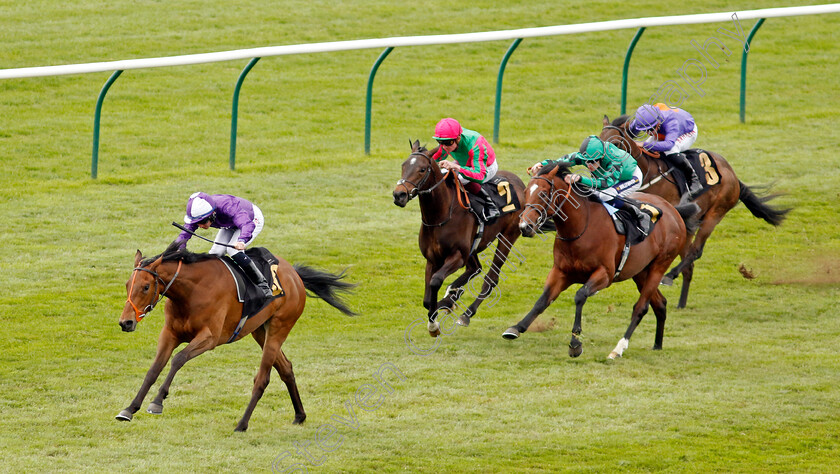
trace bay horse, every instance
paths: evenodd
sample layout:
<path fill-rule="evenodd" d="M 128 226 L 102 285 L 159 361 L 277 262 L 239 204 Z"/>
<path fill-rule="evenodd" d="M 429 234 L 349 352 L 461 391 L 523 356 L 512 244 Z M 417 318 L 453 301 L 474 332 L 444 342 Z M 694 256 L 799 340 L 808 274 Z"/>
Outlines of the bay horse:
<path fill-rule="evenodd" d="M 433 338 L 440 334 L 437 311 L 451 311 L 458 299 L 464 292 L 464 285 L 482 269 L 478 254 L 493 242 L 498 240 L 491 270 L 485 275 L 480 293 L 472 303 L 457 320 L 458 325 L 468 326 L 471 317 L 475 315 L 479 305 L 487 298 L 498 283 L 499 272 L 519 234 L 518 219 L 521 209 L 501 216 L 484 228 L 483 235 L 476 248 L 472 249 L 479 223 L 462 202 L 466 198 L 466 192 L 452 172 L 444 174 L 435 160 L 431 158 L 437 149 L 428 150 L 417 141 L 413 141 L 409 157 L 402 164 L 402 175 L 393 192 L 394 204 L 403 208 L 413 197 L 419 197 L 422 224 L 419 235 L 419 244 L 421 252 L 427 261 L 425 269 L 425 290 L 423 304 L 428 311 L 428 330 Z M 511 172 L 501 170 L 495 175 L 505 178 L 511 186 L 499 190 L 509 195 L 514 192 L 522 204 L 524 197 L 524 184 L 521 179 Z M 439 291 L 445 279 L 462 267 L 466 267 L 464 273 L 454 280 L 441 300 L 437 301 Z"/>
<path fill-rule="evenodd" d="M 629 253 L 625 254 L 625 236 L 617 233 L 611 217 L 599 199 L 593 196 L 590 189 L 580 184 L 568 185 L 563 178 L 571 173 L 569 164 L 555 162 L 545 166 L 530 180 L 526 193 L 526 203 L 520 217 L 520 226 L 523 236 L 533 236 L 545 218 L 553 218 L 557 230 L 553 248 L 553 265 L 547 277 L 543 292 L 533 307 L 520 322 L 505 331 L 502 336 L 507 339 L 515 339 L 525 332 L 534 320 L 570 285 L 579 283 L 583 285 L 575 294 L 576 311 L 569 348 L 569 356 L 578 357 L 583 349 L 580 341 L 582 310 L 587 298 L 616 282 L 633 278 L 640 295 L 633 308 L 630 324 L 623 337 L 609 356 L 610 360 L 622 356 L 635 329 L 651 305 L 656 317 L 656 329 L 653 350 L 661 350 L 666 316 L 666 300 L 659 289 L 660 279 L 684 246 L 687 236 L 685 220 L 698 211 L 696 203 L 686 203 L 675 208 L 662 197 L 644 193 L 634 193 L 629 196 L 647 205 L 653 205 L 661 211 L 652 230 L 643 241 L 629 247 Z"/>
<path fill-rule="evenodd" d="M 694 200 L 700 207 L 699 219 L 701 223 L 697 231 L 689 239 L 681 253 L 681 262 L 669 271 L 661 282 L 670 286 L 680 273 L 683 278 L 678 308 L 686 307 L 690 284 L 693 276 L 694 263 L 701 257 L 705 245 L 710 235 L 723 218 L 740 200 L 755 217 L 762 219 L 774 226 L 779 226 L 790 209 L 776 209 L 764 203 L 778 196 L 778 194 L 757 196 L 750 187 L 739 180 L 730 164 L 720 154 L 704 150 L 700 155 L 709 189 Z M 676 206 L 680 201 L 681 192 L 670 173 L 669 164 L 656 153 L 649 152 L 640 147 L 628 131 L 629 116 L 623 115 L 610 122 L 606 114 L 603 119 L 603 128 L 599 137 L 604 141 L 608 141 L 632 155 L 636 160 L 644 175 L 641 191 L 661 196 Z"/>
<path fill-rule="evenodd" d="M 157 379 L 176 347 L 187 342 L 186 347 L 173 357 L 170 369 L 154 400 L 150 403 L 147 412 L 160 415 L 174 376 L 187 361 L 226 342 L 232 342 L 251 334 L 263 350 L 250 401 L 234 431 L 246 431 L 253 410 L 269 383 L 271 367 L 275 368 L 288 390 L 295 413 L 294 424 L 302 424 L 306 417 L 301 401 L 291 363 L 280 348 L 303 311 L 308 291 L 347 315 L 355 315 L 335 292 L 347 291 L 355 285 L 341 281 L 345 273 L 336 275 L 299 265 L 293 266 L 281 258 L 277 258 L 276 280 L 286 294 L 276 297 L 239 327 L 243 305 L 238 300 L 235 280 L 220 258 L 209 254 L 197 254 L 178 249 L 174 242 L 163 254 L 144 260 L 140 250 L 135 253 L 134 269 L 126 285 L 128 298 L 118 323 L 124 332 L 131 332 L 165 295 L 167 299 L 164 309 L 164 325 L 159 335 L 156 354 L 139 391 L 128 407 L 117 415 L 116 420 L 130 421 L 141 405 L 151 386 Z"/>

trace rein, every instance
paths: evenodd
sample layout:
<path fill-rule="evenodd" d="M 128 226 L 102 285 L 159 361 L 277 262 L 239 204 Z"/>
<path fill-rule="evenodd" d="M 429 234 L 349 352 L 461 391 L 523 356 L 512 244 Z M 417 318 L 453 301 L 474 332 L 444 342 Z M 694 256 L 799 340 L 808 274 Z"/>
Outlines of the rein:
<path fill-rule="evenodd" d="M 566 191 L 562 201 L 558 206 L 554 206 L 555 186 L 554 181 L 544 177 L 536 176 L 532 178 L 532 180 L 536 179 L 543 180 L 549 183 L 550 187 L 550 195 L 551 197 L 550 206 L 560 210 L 565 203 L 568 202 L 571 195 L 572 186 L 570 184 Z M 556 238 L 562 241 L 569 242 L 577 240 L 585 233 L 588 228 L 590 213 L 588 205 L 587 210 L 586 222 L 582 231 L 577 236 L 569 238 L 565 237 L 559 235 L 559 227 L 557 230 Z M 542 207 L 537 204 L 527 204 L 523 207 L 532 207 L 535 209 Z M 549 216 L 546 211 L 546 218 L 556 216 L 556 212 Z M 562 179 L 562 178 L 555 176 L 555 179 Z"/>
<path fill-rule="evenodd" d="M 401 179 L 396 183 L 405 188 L 410 200 L 418 196 L 432 193 L 435 189 L 441 185 L 451 176 L 454 178 L 455 173 L 450 171 L 439 181 L 429 188 L 421 190 L 420 188 L 427 180 L 431 176 L 432 170 L 432 159 L 424 153 L 420 152 L 413 152 L 408 156 L 421 156 L 427 159 L 430 165 L 423 177 L 416 183 L 406 179 Z M 466 191 L 460 181 L 456 179 L 455 182 L 456 193 L 459 205 L 465 210 L 469 209 L 469 198 Z M 451 220 L 453 213 L 455 200 L 453 199 L 450 204 L 448 215 L 442 222 L 435 224 L 430 224 L 424 221 L 421 214 L 421 221 L 424 226 L 429 227 L 440 227 L 446 224 Z M 409 191 L 405 184 L 406 183 L 413 185 L 413 189 Z M 464 202 L 465 199 L 467 203 L 465 207 Z M 464 199 L 461 198 L 463 193 Z"/>
<path fill-rule="evenodd" d="M 163 298 L 179 274 L 183 261 L 184 260 L 180 260 L 178 266 L 174 275 L 168 284 L 167 283 L 156 302 L 148 304 L 141 312 L 131 300 L 131 290 L 126 301 L 131 305 L 135 312 L 135 318 L 137 322 L 140 322 L 147 314 L 151 312 L 154 308 Z M 130 288 L 134 288 L 135 279 L 138 271 L 144 271 L 153 275 L 155 283 L 155 289 L 154 294 L 158 295 L 158 281 L 162 285 L 165 283 L 158 273 L 146 268 L 140 267 L 135 267 L 133 272 L 131 284 Z"/>

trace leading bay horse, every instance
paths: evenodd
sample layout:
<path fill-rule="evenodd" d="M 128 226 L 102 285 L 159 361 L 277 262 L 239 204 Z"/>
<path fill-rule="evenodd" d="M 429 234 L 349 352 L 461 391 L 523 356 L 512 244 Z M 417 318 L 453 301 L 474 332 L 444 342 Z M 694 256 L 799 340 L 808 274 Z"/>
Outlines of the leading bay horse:
<path fill-rule="evenodd" d="M 466 198 L 466 192 L 452 172 L 444 174 L 432 157 L 437 148 L 428 150 L 415 140 L 409 156 L 402 164 L 402 175 L 393 192 L 394 204 L 403 208 L 413 197 L 419 197 L 422 225 L 419 235 L 419 244 L 421 252 L 426 259 L 424 306 L 428 311 L 428 328 L 431 336 L 437 337 L 440 333 L 437 311 L 450 311 L 464 291 L 465 284 L 482 269 L 478 254 L 496 240 L 497 245 L 491 270 L 485 275 L 480 293 L 464 313 L 457 320 L 458 324 L 466 327 L 482 301 L 488 297 L 498 282 L 499 271 L 505 262 L 512 246 L 520 235 L 518 219 L 521 209 L 501 216 L 484 228 L 483 235 L 473 251 L 473 246 L 479 223 L 462 202 Z M 522 204 L 524 196 L 524 184 L 514 173 L 500 170 L 496 175 L 507 179 L 509 187 L 500 187 L 500 193 L 515 193 Z M 438 302 L 437 297 L 444 280 L 462 267 L 466 267 L 464 273 L 454 280 L 443 298 Z"/>
<path fill-rule="evenodd" d="M 662 197 L 644 193 L 635 193 L 630 196 L 646 205 L 653 205 L 661 211 L 650 234 L 641 242 L 629 247 L 629 252 L 625 254 L 625 236 L 617 233 L 612 219 L 598 198 L 594 197 L 588 188 L 579 184 L 568 185 L 563 178 L 571 173 L 569 164 L 556 162 L 545 166 L 529 182 L 526 194 L 526 203 L 520 217 L 520 228 L 524 236 L 533 236 L 546 218 L 553 218 L 557 231 L 553 249 L 553 265 L 548 275 L 542 294 L 533 307 L 521 321 L 504 332 L 503 338 L 515 339 L 525 332 L 534 320 L 571 284 L 584 284 L 575 294 L 576 311 L 569 348 L 569 356 L 576 357 L 583 353 L 580 339 L 582 310 L 587 298 L 616 282 L 633 278 L 639 291 L 639 298 L 633 307 L 630 325 L 608 358 L 620 357 L 629 345 L 629 339 L 651 305 L 656 317 L 656 330 L 653 350 L 661 350 L 666 316 L 666 300 L 659 289 L 660 279 L 686 243 L 687 236 L 685 220 L 698 211 L 696 203 L 686 203 L 675 208 Z"/>
<path fill-rule="evenodd" d="M 116 420 L 130 421 L 141 405 L 151 386 L 157 379 L 176 347 L 187 342 L 186 347 L 173 357 L 170 369 L 154 400 L 150 403 L 147 412 L 160 415 L 174 376 L 187 361 L 226 342 L 232 342 L 251 334 L 264 351 L 255 380 L 250 401 L 234 431 L 246 431 L 253 411 L 269 382 L 271 367 L 275 368 L 288 389 L 295 413 L 294 424 L 301 424 L 306 418 L 290 362 L 280 348 L 304 310 L 307 290 L 347 315 L 354 315 L 335 291 L 347 291 L 355 285 L 340 281 L 344 274 L 335 275 L 300 265 L 293 266 L 281 258 L 277 258 L 276 279 L 286 294 L 276 297 L 240 327 L 242 304 L 238 301 L 235 281 L 223 262 L 215 255 L 193 253 L 178 249 L 174 243 L 161 255 L 144 260 L 141 251 L 137 251 L 132 274 L 126 285 L 128 296 L 119 324 L 123 331 L 131 332 L 165 295 L 167 299 L 164 309 L 165 322 L 158 339 L 157 352 L 138 393 L 129 406 L 118 414 Z"/>
<path fill-rule="evenodd" d="M 705 151 L 700 154 L 701 165 L 705 168 L 706 179 L 709 189 L 694 200 L 701 209 L 698 217 L 701 223 L 696 233 L 688 241 L 681 253 L 681 262 L 669 271 L 665 276 L 662 283 L 670 286 L 681 272 L 683 279 L 678 309 L 686 306 L 689 289 L 693 274 L 694 262 L 701 257 L 706 242 L 716 226 L 723 218 L 740 200 L 755 217 L 762 219 L 774 226 L 780 225 L 789 209 L 776 209 L 764 203 L 779 195 L 757 196 L 750 187 L 739 180 L 731 166 L 720 154 Z M 641 191 L 661 196 L 676 206 L 680 201 L 681 191 L 670 174 L 668 162 L 654 154 L 640 148 L 628 131 L 629 119 L 628 115 L 623 115 L 610 122 L 606 115 L 603 119 L 603 128 L 599 137 L 604 141 L 610 142 L 632 155 L 636 160 L 644 175 Z"/>

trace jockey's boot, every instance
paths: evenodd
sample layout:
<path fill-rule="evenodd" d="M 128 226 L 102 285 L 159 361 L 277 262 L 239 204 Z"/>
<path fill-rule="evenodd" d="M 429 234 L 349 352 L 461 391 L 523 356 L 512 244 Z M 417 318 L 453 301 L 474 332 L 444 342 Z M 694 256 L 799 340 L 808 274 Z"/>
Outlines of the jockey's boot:
<path fill-rule="evenodd" d="M 493 200 L 486 190 L 482 187 L 480 191 L 481 196 L 483 197 L 485 202 L 484 211 L 484 220 L 489 221 L 496 218 L 500 216 L 500 212 Z"/>
<path fill-rule="evenodd" d="M 688 187 L 688 191 L 681 199 L 681 203 L 693 200 L 701 192 L 703 188 L 695 171 L 684 153 L 676 153 L 670 155 L 670 158 L 676 167 L 677 166 L 681 170 L 686 178 L 689 182 Z"/>
<path fill-rule="evenodd" d="M 635 216 L 639 228 L 646 236 L 650 233 L 652 224 L 650 215 L 641 210 L 639 201 L 625 197 L 621 197 L 614 200 L 612 204 L 619 209 L 625 209 Z"/>
<path fill-rule="evenodd" d="M 232 255 L 231 257 L 244 272 L 250 281 L 256 285 L 262 292 L 265 298 L 268 299 L 273 297 L 272 292 L 264 276 L 253 261 L 244 252 L 240 251 Z"/>

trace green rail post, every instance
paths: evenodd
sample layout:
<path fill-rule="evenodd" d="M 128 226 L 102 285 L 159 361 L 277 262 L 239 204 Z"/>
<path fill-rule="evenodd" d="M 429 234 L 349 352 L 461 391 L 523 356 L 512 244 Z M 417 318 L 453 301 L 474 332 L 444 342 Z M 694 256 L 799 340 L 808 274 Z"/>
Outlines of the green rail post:
<path fill-rule="evenodd" d="M 493 142 L 498 144 L 499 138 L 499 132 L 501 99 L 503 75 L 508 61 L 511 55 L 522 41 L 522 38 L 517 38 L 510 46 L 504 56 L 500 64 L 497 81 L 494 116 L 494 129 Z"/>
<path fill-rule="evenodd" d="M 259 57 L 251 59 L 251 60 L 241 73 L 236 83 L 233 97 L 232 108 L 231 131 L 231 139 L 229 164 L 230 170 L 235 170 L 235 156 L 237 131 L 238 109 L 239 98 L 240 90 L 246 76 L 254 66 L 260 59 Z"/>
<path fill-rule="evenodd" d="M 745 123 L 745 111 L 746 103 L 745 105 L 746 83 L 746 69 L 747 57 L 750 47 L 750 43 L 754 35 L 764 22 L 765 18 L 760 18 L 756 23 L 749 33 L 745 43 L 744 49 L 742 53 L 741 68 L 740 95 L 740 119 L 741 123 Z"/>
<path fill-rule="evenodd" d="M 372 92 L 373 82 L 377 71 L 380 65 L 395 47 L 387 47 L 380 55 L 372 67 L 367 85 L 365 116 L 365 154 L 369 156 L 370 152 L 371 115 L 372 103 Z"/>
<path fill-rule="evenodd" d="M 641 27 L 637 31 L 632 40 L 628 48 L 624 61 L 622 77 L 621 94 L 621 110 L 620 114 L 623 115 L 626 113 L 627 87 L 629 66 L 630 60 L 635 47 L 638 41 L 645 30 L 645 27 Z"/>
<path fill-rule="evenodd" d="M 105 96 L 110 87 L 121 74 L 124 70 L 117 70 L 112 74 L 103 87 L 98 97 L 95 109 L 95 113 L 93 137 L 93 148 L 92 153 L 91 176 L 93 180 L 97 178 L 98 159 L 99 139 L 100 121 L 102 104 Z"/>

